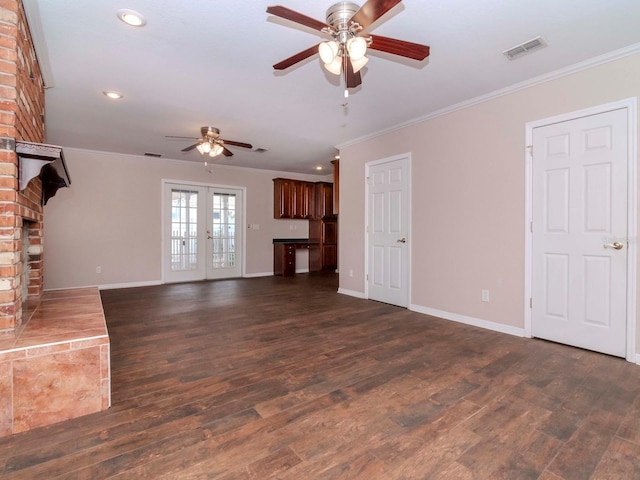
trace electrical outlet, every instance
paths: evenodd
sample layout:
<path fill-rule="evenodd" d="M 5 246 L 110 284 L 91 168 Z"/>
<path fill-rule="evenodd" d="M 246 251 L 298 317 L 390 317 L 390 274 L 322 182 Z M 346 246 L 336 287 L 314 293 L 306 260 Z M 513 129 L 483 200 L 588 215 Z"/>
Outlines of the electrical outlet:
<path fill-rule="evenodd" d="M 481 294 L 481 298 L 483 302 L 489 302 L 490 300 L 489 290 L 482 290 Z"/>
<path fill-rule="evenodd" d="M 100 274 L 102 270 L 101 267 L 102 266 L 97 266 L 96 269 L 96 274 Z"/>
<path fill-rule="evenodd" d="M 353 277 L 353 271 L 351 268 L 349 271 L 349 277 Z"/>

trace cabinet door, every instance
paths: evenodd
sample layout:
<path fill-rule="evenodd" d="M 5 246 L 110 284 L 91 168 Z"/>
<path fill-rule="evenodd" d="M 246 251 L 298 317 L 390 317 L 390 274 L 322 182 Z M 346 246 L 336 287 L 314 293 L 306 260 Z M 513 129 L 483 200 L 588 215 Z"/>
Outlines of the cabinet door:
<path fill-rule="evenodd" d="M 309 182 L 299 181 L 295 181 L 295 205 L 294 218 L 306 219 L 312 216 L 312 206 L 314 202 L 312 202 L 313 190 L 313 184 Z"/>
<path fill-rule="evenodd" d="M 323 243 L 323 232 L 324 226 L 322 221 L 317 219 L 310 219 L 309 222 L 309 239 L 310 243 Z"/>
<path fill-rule="evenodd" d="M 310 218 L 308 219 L 314 218 L 316 206 L 315 208 L 316 203 L 315 198 L 315 184 L 311 182 L 305 182 L 305 196 L 307 200 L 307 214 L 305 218 Z"/>
<path fill-rule="evenodd" d="M 322 254 L 322 248 L 320 244 L 309 245 L 309 272 L 317 272 L 322 270 L 323 266 L 322 261 L 323 263 Z"/>
<path fill-rule="evenodd" d="M 322 243 L 327 244 L 337 244 L 337 223 L 332 221 L 327 222 L 322 222 Z"/>
<path fill-rule="evenodd" d="M 324 269 L 335 270 L 337 267 L 337 245 L 322 245 L 322 268 Z"/>
<path fill-rule="evenodd" d="M 295 202 L 295 189 L 293 180 L 283 179 L 274 179 L 274 218 L 278 219 L 283 218 L 294 218 Z"/>
<path fill-rule="evenodd" d="M 339 212 L 339 160 L 333 160 L 332 162 L 334 169 L 333 195 L 333 214 L 338 216 Z"/>
<path fill-rule="evenodd" d="M 331 183 L 323 182 L 317 182 L 315 186 L 315 218 L 322 218 L 330 216 L 333 216 L 333 186 Z"/>

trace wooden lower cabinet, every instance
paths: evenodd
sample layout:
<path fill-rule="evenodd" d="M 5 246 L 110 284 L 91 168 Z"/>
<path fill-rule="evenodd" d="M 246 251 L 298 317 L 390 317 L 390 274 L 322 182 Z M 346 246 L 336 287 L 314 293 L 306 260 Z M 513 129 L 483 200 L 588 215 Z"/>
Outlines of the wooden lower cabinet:
<path fill-rule="evenodd" d="M 334 216 L 319 220 L 310 220 L 309 225 L 309 237 L 310 243 L 318 244 L 314 249 L 310 249 L 309 254 L 310 271 L 333 270 L 337 269 L 337 220 Z"/>
<path fill-rule="evenodd" d="M 296 266 L 295 261 L 296 247 L 295 245 L 280 243 L 274 243 L 274 275 L 291 276 L 295 274 Z"/>
<path fill-rule="evenodd" d="M 337 270 L 337 244 L 332 245 L 324 245 L 321 247 L 322 253 L 322 266 L 323 270 Z"/>

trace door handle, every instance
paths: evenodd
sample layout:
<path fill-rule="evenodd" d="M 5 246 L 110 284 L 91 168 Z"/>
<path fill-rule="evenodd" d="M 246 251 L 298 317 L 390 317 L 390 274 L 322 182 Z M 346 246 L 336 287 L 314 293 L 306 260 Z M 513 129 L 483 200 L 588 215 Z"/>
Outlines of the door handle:
<path fill-rule="evenodd" d="M 403 237 L 403 238 L 397 240 L 397 243 L 406 243 L 406 238 Z"/>
<path fill-rule="evenodd" d="M 623 244 L 619 242 L 615 242 L 611 243 L 606 243 L 602 246 L 605 248 L 612 248 L 616 250 L 619 250 L 623 248 Z"/>

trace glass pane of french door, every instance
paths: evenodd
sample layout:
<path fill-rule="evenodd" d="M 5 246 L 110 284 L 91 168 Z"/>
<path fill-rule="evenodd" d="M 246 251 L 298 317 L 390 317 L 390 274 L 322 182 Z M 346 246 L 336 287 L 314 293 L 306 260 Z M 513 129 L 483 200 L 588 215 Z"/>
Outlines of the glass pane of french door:
<path fill-rule="evenodd" d="M 198 206 L 198 191 L 193 191 L 176 189 L 172 189 L 171 194 L 171 256 L 170 267 L 171 271 L 190 270 L 196 270 L 198 266 L 197 263 Z"/>
<path fill-rule="evenodd" d="M 219 268 L 226 268 L 235 266 L 235 194 L 217 193 L 213 193 L 213 215 L 212 219 L 213 225 L 213 251 L 212 266 L 214 269 Z"/>
<path fill-rule="evenodd" d="M 241 255 L 237 247 L 241 245 L 242 225 L 242 192 L 238 190 L 215 188 L 211 188 L 209 192 L 211 211 L 211 227 L 207 236 L 210 242 L 210 251 L 207 278 L 224 278 L 241 276 L 242 272 L 240 261 Z"/>
<path fill-rule="evenodd" d="M 204 237 L 206 228 L 203 224 L 206 220 L 205 209 L 206 189 L 196 186 L 171 184 L 167 183 L 164 187 L 164 213 L 165 217 L 163 231 L 164 239 L 163 246 L 163 280 L 167 282 L 176 282 L 198 280 L 203 279 L 205 275 L 204 260 Z"/>

